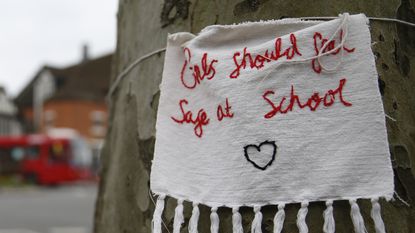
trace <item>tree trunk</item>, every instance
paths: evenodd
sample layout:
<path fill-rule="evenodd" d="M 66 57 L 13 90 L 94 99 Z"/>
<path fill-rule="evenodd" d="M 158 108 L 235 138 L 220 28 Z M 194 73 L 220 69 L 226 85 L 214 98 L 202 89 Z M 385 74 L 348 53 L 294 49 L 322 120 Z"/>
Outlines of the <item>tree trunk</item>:
<path fill-rule="evenodd" d="M 95 233 L 150 232 L 154 204 L 149 195 L 149 179 L 155 139 L 155 125 L 164 55 L 162 52 L 145 60 L 132 70 L 122 81 L 112 96 L 110 125 L 102 156 L 102 171 L 95 217 Z M 229 24 L 249 21 L 309 16 L 335 16 L 342 12 L 357 13 L 364 12 L 367 16 L 396 18 L 415 22 L 415 1 L 404 0 L 398 1 L 379 1 L 371 0 L 333 1 L 329 0 L 317 1 L 291 0 L 287 1 L 269 0 L 193 0 L 189 2 L 185 0 L 120 0 L 118 15 L 118 39 L 113 68 L 113 78 L 136 59 L 149 52 L 165 47 L 167 34 L 182 31 L 197 33 L 204 27 L 213 24 Z M 395 190 L 404 201 L 409 202 L 410 208 L 400 200 L 389 202 L 381 202 L 383 218 L 388 232 L 409 233 L 415 232 L 415 210 L 413 206 L 415 199 L 415 70 L 410 67 L 415 65 L 415 28 L 388 22 L 370 21 L 373 45 L 379 76 L 379 87 L 383 96 L 385 112 L 397 121 L 387 120 L 387 125 L 395 178 Z M 350 208 L 348 203 L 339 201 L 334 204 L 334 213 L 336 221 L 336 232 L 351 233 L 353 229 L 349 214 Z M 322 232 L 324 203 L 311 203 L 307 217 L 307 222 L 310 232 Z M 286 219 L 284 225 L 284 232 L 298 232 L 296 225 L 296 215 L 300 204 L 291 204 L 286 207 Z M 268 206 L 263 209 L 263 232 L 272 232 L 275 206 Z M 231 232 L 231 209 L 220 208 L 220 232 Z M 171 229 L 176 201 L 168 197 L 163 218 L 166 225 Z M 358 201 L 369 232 L 374 232 L 373 224 L 370 216 L 370 201 Z M 201 205 L 200 232 L 210 232 L 210 209 Z M 244 231 L 249 232 L 253 217 L 252 208 L 242 208 Z M 190 217 L 191 209 L 190 203 L 185 203 L 185 221 L 182 232 L 187 232 L 187 223 Z"/>

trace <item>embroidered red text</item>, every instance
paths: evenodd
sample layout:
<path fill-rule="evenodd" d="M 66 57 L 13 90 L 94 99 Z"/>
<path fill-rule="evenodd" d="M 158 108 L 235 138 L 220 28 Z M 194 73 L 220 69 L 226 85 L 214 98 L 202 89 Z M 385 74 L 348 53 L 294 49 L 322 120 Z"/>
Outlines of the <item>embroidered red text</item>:
<path fill-rule="evenodd" d="M 314 43 L 315 55 L 319 55 L 320 51 L 323 53 L 328 52 L 336 48 L 336 40 L 327 41 L 329 40 L 325 38 L 324 38 L 320 32 L 315 32 L 313 37 Z M 355 48 L 347 48 L 347 47 L 343 45 L 342 48 L 339 48 L 329 54 L 334 55 L 335 55 L 339 53 L 341 49 L 342 49 L 348 53 L 351 53 L 355 51 Z M 317 73 L 321 73 L 321 67 L 317 59 L 313 59 L 312 62 L 312 66 L 313 70 Z M 343 37 L 343 32 L 341 29 L 340 33 L 340 37 L 339 40 L 342 41 Z M 325 45 L 327 43 L 329 44 L 321 51 L 321 50 Z"/>
<path fill-rule="evenodd" d="M 229 77 L 233 79 L 238 78 L 242 69 L 246 69 L 248 65 L 249 69 L 261 69 L 264 65 L 265 61 L 266 62 L 276 61 L 283 57 L 284 57 L 288 60 L 290 60 L 297 55 L 299 56 L 303 55 L 299 51 L 296 38 L 294 34 L 290 34 L 290 46 L 283 51 L 281 38 L 276 38 L 274 45 L 274 50 L 272 51 L 266 50 L 263 54 L 253 55 L 247 51 L 247 47 L 244 48 L 242 54 L 239 52 L 235 52 L 233 56 L 234 66 L 235 64 L 235 69 L 230 73 Z"/>
<path fill-rule="evenodd" d="M 201 59 L 200 64 L 190 64 L 192 60 L 192 54 L 190 48 L 184 48 L 185 60 L 181 72 L 180 76 L 183 86 L 189 89 L 193 89 L 205 79 L 205 78 L 209 80 L 215 76 L 216 72 L 214 65 L 219 60 L 214 59 L 210 61 L 208 59 L 208 54 L 204 53 Z M 191 70 L 192 74 L 191 78 L 186 79 L 186 75 L 185 75 L 187 70 Z"/>
<path fill-rule="evenodd" d="M 336 97 L 346 107 L 352 106 L 352 104 L 344 99 L 343 94 L 343 88 L 346 82 L 345 77 L 339 81 L 339 86 L 333 90 L 329 90 L 321 96 L 319 92 L 314 92 L 309 98 L 306 102 L 302 102 L 299 96 L 295 94 L 295 90 L 293 85 L 291 85 L 291 92 L 289 97 L 284 96 L 280 101 L 278 105 L 275 105 L 269 97 L 270 95 L 274 95 L 276 93 L 270 90 L 265 92 L 262 97 L 273 109 L 263 116 L 267 119 L 274 117 L 277 113 L 284 114 L 290 111 L 293 111 L 295 104 L 301 109 L 308 107 L 310 111 L 314 111 L 318 108 L 321 103 L 326 107 L 329 107 L 335 103 Z"/>
<path fill-rule="evenodd" d="M 217 110 L 217 117 L 219 121 L 222 121 L 223 118 L 233 118 L 234 114 L 231 111 L 231 107 L 229 103 L 228 98 L 226 98 L 225 108 L 223 109 L 224 108 L 220 105 L 218 105 Z"/>
<path fill-rule="evenodd" d="M 197 115 L 196 118 L 193 118 L 193 113 L 190 111 L 185 111 L 183 105 L 187 105 L 188 103 L 189 102 L 185 99 L 181 99 L 179 102 L 180 109 L 182 114 L 181 119 L 176 119 L 178 118 L 171 117 L 171 119 L 177 123 L 181 124 L 186 123 L 193 124 L 194 126 L 194 132 L 197 137 L 202 137 L 203 133 L 203 126 L 207 125 L 209 123 L 209 119 L 207 115 L 207 114 L 203 108 L 199 110 Z"/>

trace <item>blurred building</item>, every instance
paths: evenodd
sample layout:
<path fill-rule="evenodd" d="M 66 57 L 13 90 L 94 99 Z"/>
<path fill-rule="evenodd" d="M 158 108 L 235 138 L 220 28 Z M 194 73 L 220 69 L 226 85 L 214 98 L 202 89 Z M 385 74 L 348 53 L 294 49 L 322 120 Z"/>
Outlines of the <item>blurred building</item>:
<path fill-rule="evenodd" d="M 107 124 L 107 109 L 105 99 L 106 94 L 109 88 L 112 54 L 93 59 L 88 58 L 86 49 L 84 49 L 84 55 L 81 62 L 68 67 L 60 68 L 48 66 L 42 67 L 26 87 L 21 92 L 16 98 L 15 101 L 19 109 L 19 116 L 23 124 L 24 131 L 27 133 L 46 133 L 48 130 L 58 128 L 68 128 L 76 130 L 79 134 L 85 138 L 93 148 L 98 149 L 101 145 L 106 132 Z"/>
<path fill-rule="evenodd" d="M 0 87 L 0 135 L 17 135 L 21 133 L 21 128 L 19 123 L 16 117 L 17 115 L 17 108 L 13 102 L 7 95 L 6 90 L 2 87 Z"/>

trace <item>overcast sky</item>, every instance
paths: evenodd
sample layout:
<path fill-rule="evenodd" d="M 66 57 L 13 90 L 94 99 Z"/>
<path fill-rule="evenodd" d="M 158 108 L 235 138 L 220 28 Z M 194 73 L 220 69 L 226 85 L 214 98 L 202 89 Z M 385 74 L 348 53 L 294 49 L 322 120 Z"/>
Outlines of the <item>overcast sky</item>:
<path fill-rule="evenodd" d="M 80 61 L 82 55 L 81 50 L 84 43 L 88 43 L 91 56 L 96 57 L 113 51 L 115 47 L 116 33 L 116 24 L 117 0 L 0 0 L 0 85 L 5 87 L 9 95 L 15 96 L 43 65 L 66 66 Z"/>

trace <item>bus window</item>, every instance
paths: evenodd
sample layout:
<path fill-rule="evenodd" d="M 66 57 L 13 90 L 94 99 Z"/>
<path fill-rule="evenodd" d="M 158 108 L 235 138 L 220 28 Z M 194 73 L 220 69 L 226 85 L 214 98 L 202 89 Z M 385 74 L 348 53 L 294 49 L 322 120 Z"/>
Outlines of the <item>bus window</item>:
<path fill-rule="evenodd" d="M 37 159 L 39 157 L 39 153 L 40 151 L 39 146 L 30 146 L 25 148 L 25 155 L 24 157 L 28 159 Z"/>
<path fill-rule="evenodd" d="M 25 158 L 25 152 L 24 147 L 14 146 L 16 147 L 0 148 L 0 174 L 14 174 L 18 172 L 19 170 L 20 165 L 21 161 Z"/>
<path fill-rule="evenodd" d="M 17 162 L 22 160 L 24 158 L 25 154 L 24 148 L 20 147 L 13 147 L 12 149 L 11 147 L 10 154 L 12 159 Z"/>

